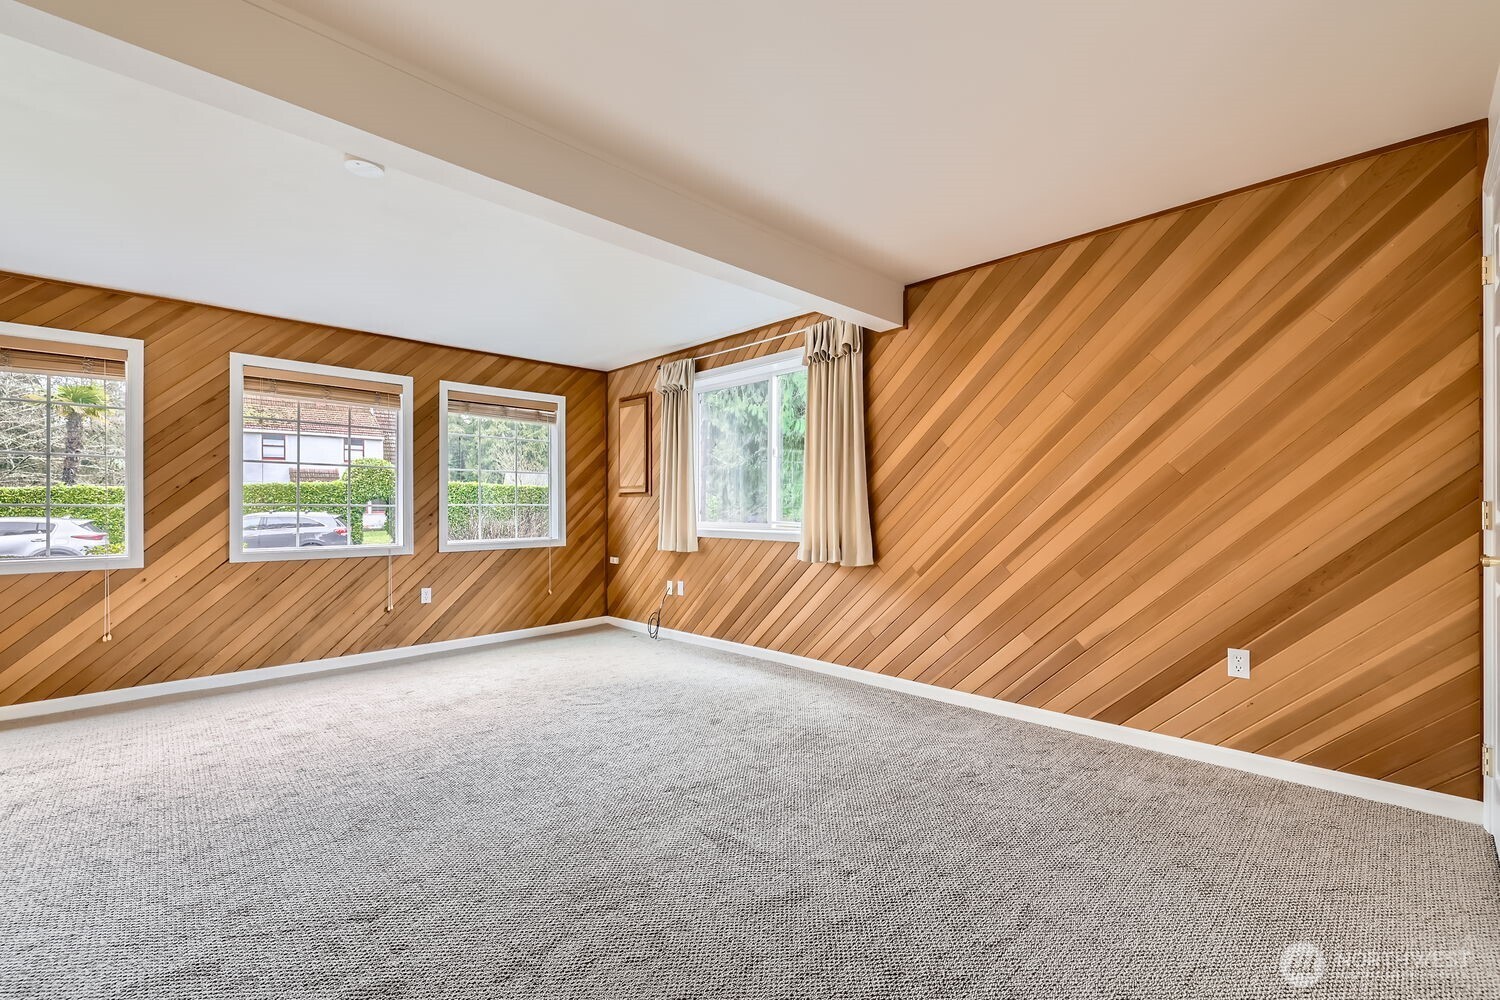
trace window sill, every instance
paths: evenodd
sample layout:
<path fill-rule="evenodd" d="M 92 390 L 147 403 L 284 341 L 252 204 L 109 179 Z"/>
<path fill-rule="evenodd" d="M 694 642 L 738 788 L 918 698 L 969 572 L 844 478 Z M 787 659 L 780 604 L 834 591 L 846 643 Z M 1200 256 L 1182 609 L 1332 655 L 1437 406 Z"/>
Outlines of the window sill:
<path fill-rule="evenodd" d="M 439 552 L 493 551 L 498 550 L 555 547 L 565 547 L 565 540 L 556 538 L 538 538 L 532 539 L 490 540 L 480 541 L 458 541 L 440 540 Z"/>
<path fill-rule="evenodd" d="M 718 538 L 741 539 L 794 543 L 800 543 L 801 537 L 800 529 L 750 528 L 712 527 L 700 527 L 697 532 L 698 538 Z"/>
<path fill-rule="evenodd" d="M 47 574 L 63 572 L 108 571 L 144 568 L 143 556 L 121 554 L 116 556 L 37 558 L 12 558 L 0 559 L 0 575 L 37 574 Z"/>
<path fill-rule="evenodd" d="M 356 558 L 412 555 L 411 546 L 390 545 L 386 546 L 307 546 L 291 549 L 230 549 L 229 561 L 233 563 L 267 562 L 272 561 L 301 561 L 336 558 Z"/>

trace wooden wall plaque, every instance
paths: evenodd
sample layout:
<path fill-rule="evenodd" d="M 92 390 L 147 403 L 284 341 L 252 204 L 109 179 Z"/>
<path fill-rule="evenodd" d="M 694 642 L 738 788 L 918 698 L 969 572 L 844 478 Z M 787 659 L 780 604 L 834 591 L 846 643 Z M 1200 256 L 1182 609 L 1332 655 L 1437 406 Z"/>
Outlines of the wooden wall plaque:
<path fill-rule="evenodd" d="M 649 495 L 651 491 L 651 435 L 650 393 L 643 393 L 620 399 L 619 405 L 619 428 L 618 443 L 619 495 Z"/>

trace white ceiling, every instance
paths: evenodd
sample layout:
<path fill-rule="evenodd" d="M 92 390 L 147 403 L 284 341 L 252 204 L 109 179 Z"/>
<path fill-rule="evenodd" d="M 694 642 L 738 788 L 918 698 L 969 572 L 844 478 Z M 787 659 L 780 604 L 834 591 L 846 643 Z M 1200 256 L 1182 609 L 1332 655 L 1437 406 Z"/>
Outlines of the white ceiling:
<path fill-rule="evenodd" d="M 1052 0 L 942 0 L 760 0 L 750 3 L 661 0 L 531 3 L 466 0 L 252 0 L 259 7 L 303 14 L 399 59 L 776 229 L 908 282 L 1036 246 L 1254 182 L 1485 116 L 1500 57 L 1500 3 L 1495 0 Z"/>
<path fill-rule="evenodd" d="M 400 171 L 375 181 L 355 178 L 342 167 L 342 152 L 0 34 L 0 268 L 506 354 L 605 369 L 798 313 L 787 303 L 624 249 Z"/>

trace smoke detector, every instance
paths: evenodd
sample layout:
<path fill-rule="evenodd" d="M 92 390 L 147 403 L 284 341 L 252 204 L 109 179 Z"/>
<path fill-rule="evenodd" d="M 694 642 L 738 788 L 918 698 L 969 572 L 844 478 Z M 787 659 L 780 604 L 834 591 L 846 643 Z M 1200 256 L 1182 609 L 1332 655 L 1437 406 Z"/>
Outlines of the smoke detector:
<path fill-rule="evenodd" d="M 376 162 L 349 154 L 344 154 L 344 166 L 348 171 L 356 176 L 366 178 L 378 178 L 383 176 L 385 172 L 384 166 Z"/>

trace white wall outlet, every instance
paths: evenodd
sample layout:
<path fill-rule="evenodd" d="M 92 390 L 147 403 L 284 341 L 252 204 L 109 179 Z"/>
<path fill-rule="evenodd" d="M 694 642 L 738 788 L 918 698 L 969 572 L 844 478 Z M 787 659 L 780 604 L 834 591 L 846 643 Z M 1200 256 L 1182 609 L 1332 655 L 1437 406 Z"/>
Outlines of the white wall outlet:
<path fill-rule="evenodd" d="M 684 581 L 678 579 L 676 586 L 676 592 L 678 596 L 683 596 L 684 592 Z"/>
<path fill-rule="evenodd" d="M 665 586 L 665 592 L 667 596 L 672 596 L 674 592 L 673 581 L 667 580 Z"/>
<path fill-rule="evenodd" d="M 1248 649 L 1230 648 L 1228 652 L 1228 675 L 1235 678 L 1250 679 L 1250 653 Z"/>
<path fill-rule="evenodd" d="M 620 565 L 620 558 L 617 556 L 609 556 L 608 559 L 609 564 L 614 565 Z"/>
<path fill-rule="evenodd" d="M 430 604 L 432 601 L 432 588 L 428 587 L 423 587 L 420 592 L 420 600 L 421 604 Z"/>

